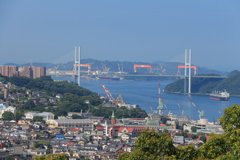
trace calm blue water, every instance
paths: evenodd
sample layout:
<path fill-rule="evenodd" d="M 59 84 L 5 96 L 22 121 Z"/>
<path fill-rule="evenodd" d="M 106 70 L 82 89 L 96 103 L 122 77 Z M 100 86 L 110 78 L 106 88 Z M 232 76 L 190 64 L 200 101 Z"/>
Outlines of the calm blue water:
<path fill-rule="evenodd" d="M 176 94 L 164 93 L 163 91 L 166 85 L 173 81 L 109 81 L 93 80 L 81 79 L 81 86 L 88 89 L 101 95 L 106 96 L 106 93 L 100 85 L 105 85 L 106 87 L 111 93 L 114 98 L 117 98 L 118 95 L 122 95 L 123 99 L 126 103 L 134 104 L 138 104 L 141 108 L 145 110 L 149 113 L 151 113 L 150 104 L 154 110 L 157 109 L 158 103 L 158 83 L 162 84 L 161 85 L 161 96 L 169 110 L 174 114 L 181 115 L 181 112 L 177 104 L 176 100 L 178 101 L 184 111 L 186 115 L 197 120 L 199 115 L 197 110 L 192 104 L 187 97 L 187 95 Z M 209 119 L 209 121 L 216 121 L 225 108 L 227 108 L 235 104 L 240 104 L 240 97 L 231 97 L 229 101 L 225 102 L 226 101 L 219 101 L 210 99 L 209 96 L 199 95 L 191 95 L 191 99 L 196 105 L 199 110 L 204 110 L 205 114 L 205 117 Z M 74 79 L 68 78 L 61 78 L 53 77 L 53 79 L 70 80 Z M 168 114 L 167 111 L 164 107 L 164 113 Z"/>

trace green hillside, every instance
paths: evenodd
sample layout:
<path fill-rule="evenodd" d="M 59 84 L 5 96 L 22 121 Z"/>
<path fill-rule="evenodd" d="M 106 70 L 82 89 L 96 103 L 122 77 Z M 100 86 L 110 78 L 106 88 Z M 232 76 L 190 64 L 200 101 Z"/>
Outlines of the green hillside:
<path fill-rule="evenodd" d="M 192 79 L 191 92 L 194 93 L 205 94 L 209 94 L 214 91 L 222 91 L 226 89 L 231 95 L 240 95 L 240 73 L 235 71 L 234 71 L 229 74 L 228 78 L 223 79 L 215 78 L 199 78 L 193 77 Z M 164 90 L 165 92 L 176 93 L 183 93 L 184 91 L 184 80 L 182 79 L 180 79 L 166 86 Z M 188 85 L 188 81 L 187 79 L 187 83 Z"/>

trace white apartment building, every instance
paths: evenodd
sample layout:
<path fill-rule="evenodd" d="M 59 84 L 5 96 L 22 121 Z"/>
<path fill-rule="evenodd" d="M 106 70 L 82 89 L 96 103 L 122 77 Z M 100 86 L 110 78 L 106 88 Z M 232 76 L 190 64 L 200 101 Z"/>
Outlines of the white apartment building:
<path fill-rule="evenodd" d="M 9 106 L 5 103 L 1 103 L 0 106 L 0 118 L 2 118 L 2 114 L 7 111 L 12 112 L 14 115 L 16 112 L 16 107 Z"/>
<path fill-rule="evenodd" d="M 24 114 L 27 119 L 32 119 L 36 116 L 44 117 L 43 118 L 44 122 L 45 121 L 54 119 L 54 114 L 53 114 L 50 112 L 44 112 L 40 113 L 34 112 L 28 112 Z"/>

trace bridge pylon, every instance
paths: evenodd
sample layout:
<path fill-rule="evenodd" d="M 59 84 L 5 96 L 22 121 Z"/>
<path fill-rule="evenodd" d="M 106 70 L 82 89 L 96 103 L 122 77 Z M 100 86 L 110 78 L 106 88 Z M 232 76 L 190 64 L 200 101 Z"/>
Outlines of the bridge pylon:
<path fill-rule="evenodd" d="M 75 50 L 75 56 L 74 71 L 74 75 L 75 83 L 78 83 L 79 87 L 80 85 L 80 64 L 81 66 L 80 61 L 80 46 L 77 47 L 76 45 Z"/>

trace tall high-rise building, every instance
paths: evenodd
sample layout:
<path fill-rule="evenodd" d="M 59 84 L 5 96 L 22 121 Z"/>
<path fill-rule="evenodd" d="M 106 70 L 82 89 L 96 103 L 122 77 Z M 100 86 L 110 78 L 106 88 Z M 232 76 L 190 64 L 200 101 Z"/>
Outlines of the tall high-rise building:
<path fill-rule="evenodd" d="M 19 72 L 19 76 L 24 76 L 29 78 L 33 78 L 33 71 L 31 67 L 25 67 L 21 68 L 21 70 Z"/>
<path fill-rule="evenodd" d="M 46 76 L 46 67 L 32 67 L 33 73 L 33 78 L 40 78 L 42 76 Z"/>
<path fill-rule="evenodd" d="M 46 76 L 46 67 L 36 67 L 32 66 L 32 67 L 29 66 L 18 69 L 18 67 L 16 66 L 0 66 L 0 74 L 3 74 L 1 75 L 9 77 L 16 76 L 25 76 L 29 78 L 40 78 L 42 76 Z"/>
<path fill-rule="evenodd" d="M 0 66 L 0 74 L 2 74 L 4 76 L 10 77 L 14 76 L 18 76 L 18 67 L 16 66 Z"/>

